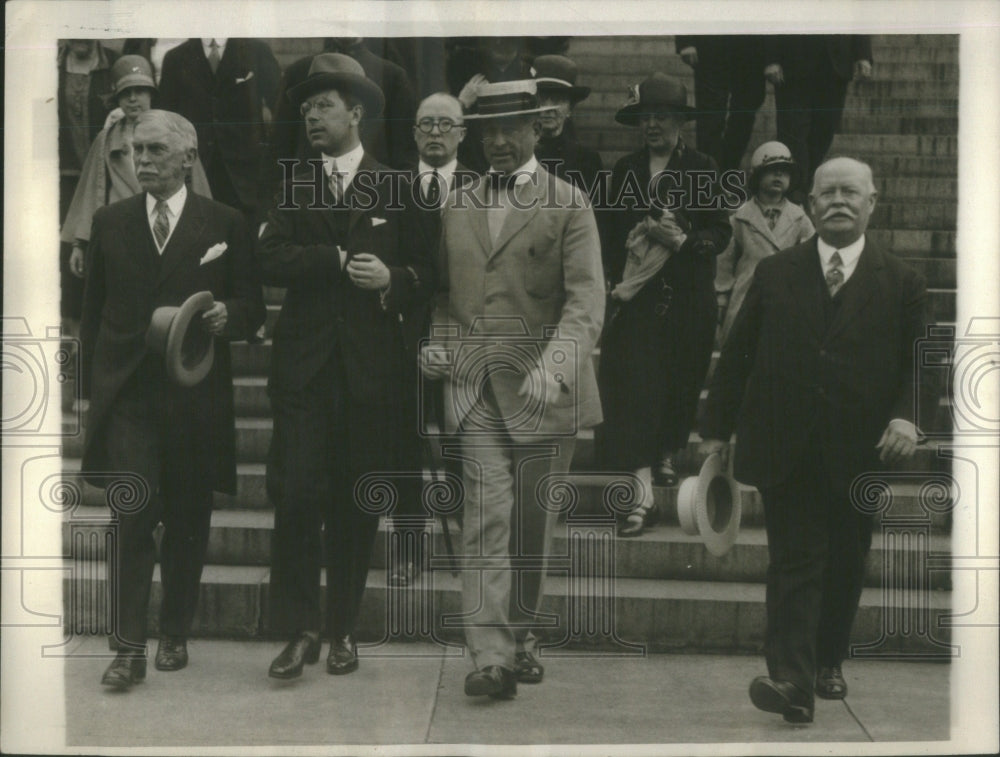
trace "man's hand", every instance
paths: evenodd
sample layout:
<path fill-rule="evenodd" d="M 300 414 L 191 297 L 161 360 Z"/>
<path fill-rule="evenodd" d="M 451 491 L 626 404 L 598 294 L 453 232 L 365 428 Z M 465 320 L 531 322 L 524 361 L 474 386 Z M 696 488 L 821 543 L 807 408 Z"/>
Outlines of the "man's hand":
<path fill-rule="evenodd" d="M 721 460 L 723 467 L 727 467 L 730 450 L 728 442 L 716 439 L 705 439 L 699 443 L 698 452 L 699 457 L 706 458 L 712 454 L 716 453 L 720 454 Z"/>
<path fill-rule="evenodd" d="M 872 80 L 873 71 L 871 62 L 867 60 L 857 60 L 854 65 L 854 82 L 866 82 Z"/>
<path fill-rule="evenodd" d="M 917 428 L 912 423 L 904 419 L 893 419 L 888 425 L 876 447 L 879 451 L 880 462 L 892 464 L 912 458 L 915 453 L 918 440 Z"/>
<path fill-rule="evenodd" d="M 695 46 L 688 46 L 680 51 L 680 55 L 684 63 L 693 68 L 698 65 L 698 54 Z"/>
<path fill-rule="evenodd" d="M 446 378 L 450 376 L 452 369 L 448 351 L 441 347 L 432 345 L 423 345 L 420 354 L 420 367 L 421 371 L 426 378 L 434 380 L 439 379 Z"/>
<path fill-rule="evenodd" d="M 84 251 L 79 246 L 73 246 L 69 261 L 69 268 L 72 274 L 82 279 L 84 275 Z"/>
<path fill-rule="evenodd" d="M 766 66 L 764 70 L 764 78 L 774 86 L 780 86 L 784 81 L 783 67 L 775 62 Z"/>
<path fill-rule="evenodd" d="M 458 96 L 458 98 L 464 109 L 468 110 L 477 101 L 480 87 L 488 81 L 482 73 L 477 73 L 470 78 L 468 82 L 464 85 Z"/>
<path fill-rule="evenodd" d="M 202 314 L 202 322 L 205 329 L 211 334 L 218 336 L 223 332 L 228 318 L 227 308 L 224 302 L 216 301 L 211 308 Z"/>
<path fill-rule="evenodd" d="M 382 289 L 388 286 L 390 282 L 390 271 L 381 260 L 371 253 L 360 253 L 355 255 L 347 265 L 346 269 L 353 284 L 359 288 L 369 290 Z"/>
<path fill-rule="evenodd" d="M 541 367 L 535 367 L 525 378 L 518 391 L 518 396 L 528 396 L 532 402 L 540 402 L 545 404 L 552 403 L 559 399 L 564 389 L 563 385 L 556 381 L 554 377 Z"/>

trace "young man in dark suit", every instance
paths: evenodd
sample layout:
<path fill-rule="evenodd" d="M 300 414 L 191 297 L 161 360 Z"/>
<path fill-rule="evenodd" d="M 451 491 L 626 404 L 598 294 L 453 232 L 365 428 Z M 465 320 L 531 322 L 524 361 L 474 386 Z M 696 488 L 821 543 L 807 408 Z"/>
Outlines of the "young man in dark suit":
<path fill-rule="evenodd" d="M 306 135 L 322 159 L 297 164 L 261 229 L 258 250 L 265 283 L 287 289 L 275 332 L 269 388 L 276 427 L 268 461 L 268 490 L 276 509 L 272 577 L 274 621 L 291 640 L 270 666 L 269 676 L 284 679 L 300 677 L 304 664 L 318 661 L 322 624 L 319 595 L 321 552 L 326 556 L 326 625 L 331 641 L 326 667 L 329 674 L 348 674 L 359 666 L 354 636 L 379 519 L 356 501 L 355 484 L 365 474 L 420 470 L 417 428 L 415 359 L 433 276 L 421 227 L 407 205 L 409 190 L 402 177 L 373 160 L 363 149 L 358 131 L 363 118 L 378 118 L 384 103 L 383 93 L 354 59 L 340 53 L 317 54 L 305 79 L 288 93 L 304 117 Z M 400 506 L 419 506 L 414 493 L 400 493 Z"/>
<path fill-rule="evenodd" d="M 835 158 L 817 169 L 809 201 L 818 236 L 761 261 L 713 376 L 701 431 L 701 453 L 725 452 L 732 430 L 738 431 L 734 477 L 759 489 L 764 501 L 770 561 L 767 580 L 767 627 L 765 641 L 768 675 L 753 680 L 749 696 L 759 709 L 782 714 L 788 722 L 812 722 L 815 694 L 828 699 L 845 698 L 847 687 L 841 672 L 861 592 L 871 540 L 872 518 L 851 505 L 850 488 L 855 477 L 912 457 L 918 441 L 914 401 L 933 402 L 933 387 L 914 376 L 914 351 L 925 330 L 925 282 L 919 274 L 864 237 L 877 198 L 869 166 L 848 158 Z"/>
<path fill-rule="evenodd" d="M 236 494 L 234 414 L 228 340 L 248 339 L 264 321 L 265 311 L 254 257 L 251 231 L 239 212 L 189 191 L 184 183 L 197 155 L 197 136 L 191 123 L 177 114 L 152 109 L 138 117 L 132 145 L 136 174 L 144 192 L 97 211 L 89 244 L 81 333 L 85 386 L 91 400 L 82 469 L 84 474 L 122 471 L 142 477 L 149 500 L 137 510 L 118 512 L 117 560 L 113 565 L 119 653 L 105 673 L 102 684 L 123 690 L 145 677 L 146 616 L 155 557 L 153 530 L 163 520 L 161 568 L 164 593 L 156 668 L 175 671 L 187 665 L 186 638 L 195 612 L 211 514 L 213 490 Z M 190 329 L 206 328 L 215 338 L 215 360 L 206 378 L 192 387 L 181 387 L 168 378 L 163 357 L 150 353 L 145 338 L 155 308 L 181 305 L 192 293 L 211 291 L 216 303 Z"/>

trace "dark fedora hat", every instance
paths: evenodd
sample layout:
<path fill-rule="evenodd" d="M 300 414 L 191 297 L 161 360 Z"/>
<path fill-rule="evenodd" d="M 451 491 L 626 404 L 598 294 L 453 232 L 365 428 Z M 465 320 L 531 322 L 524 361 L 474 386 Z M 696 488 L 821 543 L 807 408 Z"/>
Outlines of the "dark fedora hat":
<path fill-rule="evenodd" d="M 629 86 L 629 100 L 615 115 L 615 121 L 630 126 L 638 126 L 640 115 L 667 111 L 680 115 L 689 120 L 695 117 L 696 110 L 687 105 L 687 89 L 685 85 L 662 73 L 656 72 L 637 85 Z"/>
<path fill-rule="evenodd" d="M 535 80 L 538 93 L 548 92 L 569 97 L 574 104 L 586 98 L 592 92 L 590 87 L 575 85 L 578 71 L 576 63 L 565 56 L 555 55 L 543 55 L 535 58 L 531 70 Z"/>
<path fill-rule="evenodd" d="M 180 306 L 163 306 L 155 309 L 146 335 L 146 344 L 153 351 L 164 356 L 166 373 L 179 386 L 190 387 L 200 383 L 210 372 L 214 359 L 214 337 L 203 328 L 200 323 L 194 324 L 195 318 L 211 308 L 215 304 L 212 292 L 202 291 L 191 296 Z"/>
<path fill-rule="evenodd" d="M 370 117 L 375 117 L 382 113 L 385 101 L 383 92 L 377 84 L 367 77 L 361 65 L 350 56 L 339 53 L 320 53 L 313 58 L 307 77 L 288 91 L 288 97 L 294 104 L 300 104 L 313 94 L 328 90 L 347 91 L 360 99 L 364 106 L 366 115 Z"/>
<path fill-rule="evenodd" d="M 477 120 L 533 114 L 553 109 L 557 106 L 540 106 L 538 101 L 536 83 L 532 78 L 513 81 L 483 84 L 479 89 L 473 112 L 465 116 L 465 120 Z"/>

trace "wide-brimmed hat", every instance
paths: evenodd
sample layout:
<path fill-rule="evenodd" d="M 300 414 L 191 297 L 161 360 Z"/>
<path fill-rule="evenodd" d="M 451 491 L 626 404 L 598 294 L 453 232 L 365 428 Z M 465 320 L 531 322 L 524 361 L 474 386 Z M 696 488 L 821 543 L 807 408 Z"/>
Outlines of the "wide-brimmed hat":
<path fill-rule="evenodd" d="M 678 491 L 677 500 L 678 519 L 685 534 L 701 536 L 708 551 L 716 557 L 721 557 L 729 551 L 738 536 L 741 517 L 741 503 L 738 485 L 725 469 L 720 454 L 714 453 L 705 460 L 698 475 L 686 478 L 682 481 Z"/>
<path fill-rule="evenodd" d="M 370 117 L 376 117 L 383 111 L 385 100 L 382 89 L 373 81 L 367 77 L 361 65 L 350 56 L 339 53 L 322 53 L 315 56 L 311 63 L 307 77 L 288 91 L 288 97 L 297 106 L 315 93 L 330 90 L 346 90 L 360 99 L 365 108 L 365 114 Z"/>
<path fill-rule="evenodd" d="M 465 116 L 465 120 L 479 120 L 532 114 L 554 109 L 557 106 L 539 106 L 535 79 L 528 79 L 494 83 L 485 83 L 479 88 L 478 96 L 471 113 Z"/>
<path fill-rule="evenodd" d="M 212 292 L 204 291 L 190 296 L 180 307 L 166 306 L 155 309 L 146 335 L 146 344 L 153 351 L 164 356 L 166 373 L 179 386 L 190 387 L 200 383 L 210 372 L 214 359 L 214 337 L 198 323 L 194 324 L 195 317 L 210 309 L 215 304 Z"/>
<path fill-rule="evenodd" d="M 688 121 L 696 116 L 695 109 L 687 105 L 687 89 L 684 84 L 662 73 L 656 72 L 640 83 L 629 88 L 629 98 L 625 105 L 615 114 L 615 121 L 630 126 L 638 126 L 640 115 L 668 111 L 683 116 Z"/>
<path fill-rule="evenodd" d="M 110 74 L 113 84 L 113 95 L 117 96 L 124 90 L 131 87 L 146 87 L 156 91 L 157 89 L 153 75 L 152 66 L 144 57 L 137 55 L 124 55 L 117 59 L 111 68 Z"/>
<path fill-rule="evenodd" d="M 748 182 L 748 187 L 752 191 L 756 191 L 756 187 L 764 171 L 771 168 L 782 167 L 788 170 L 794 182 L 797 177 L 797 166 L 793 159 L 789 148 L 780 141 L 769 141 L 759 146 L 752 154 L 750 166 L 750 176 Z"/>
<path fill-rule="evenodd" d="M 590 87 L 575 85 L 578 71 L 576 63 L 565 56 L 555 55 L 543 55 L 535 58 L 531 70 L 539 94 L 546 92 L 569 97 L 570 101 L 574 104 L 586 98 L 592 92 Z"/>

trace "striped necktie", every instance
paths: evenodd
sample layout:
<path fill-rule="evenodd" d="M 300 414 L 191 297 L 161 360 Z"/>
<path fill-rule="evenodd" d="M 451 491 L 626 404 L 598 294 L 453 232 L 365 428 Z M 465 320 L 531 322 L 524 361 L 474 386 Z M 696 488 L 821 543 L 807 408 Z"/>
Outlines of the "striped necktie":
<path fill-rule="evenodd" d="M 153 227 L 153 233 L 159 249 L 162 251 L 169 235 L 170 229 L 168 215 L 168 207 L 166 201 L 158 200 L 155 207 L 156 216 Z"/>
<path fill-rule="evenodd" d="M 329 182 L 330 190 L 335 204 L 340 204 L 343 197 L 343 177 L 339 171 L 335 160 L 330 162 L 331 172 Z"/>
<path fill-rule="evenodd" d="M 219 47 L 215 39 L 212 39 L 210 43 L 210 51 L 208 57 L 208 61 L 213 74 L 215 74 L 219 65 L 220 60 Z"/>
<path fill-rule="evenodd" d="M 435 168 L 424 189 L 424 198 L 425 204 L 430 208 L 437 208 L 440 204 L 441 188 L 439 183 L 441 179 Z"/>
<path fill-rule="evenodd" d="M 832 298 L 837 292 L 842 286 L 844 282 L 843 260 L 839 254 L 839 251 L 835 251 L 830 260 L 830 267 L 825 276 L 826 284 Z"/>

